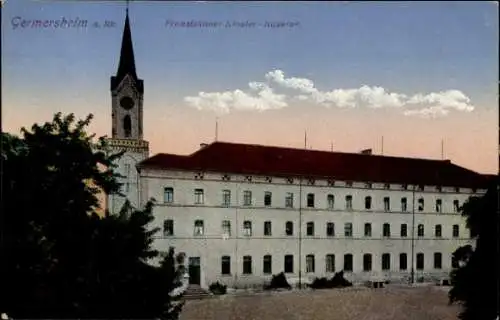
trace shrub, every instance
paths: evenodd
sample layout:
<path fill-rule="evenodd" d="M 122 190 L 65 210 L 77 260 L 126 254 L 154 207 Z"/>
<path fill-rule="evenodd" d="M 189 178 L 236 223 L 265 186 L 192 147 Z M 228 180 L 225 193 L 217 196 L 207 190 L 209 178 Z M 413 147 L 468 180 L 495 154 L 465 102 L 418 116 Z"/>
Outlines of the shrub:
<path fill-rule="evenodd" d="M 280 288 L 291 289 L 291 287 L 287 280 L 285 275 L 283 271 L 281 273 L 272 276 L 271 283 L 267 286 L 264 287 L 265 290 L 280 289 Z"/>
<path fill-rule="evenodd" d="M 334 288 L 344 287 L 348 287 L 352 286 L 352 283 L 348 281 L 348 280 L 344 278 L 344 273 L 345 272 L 341 271 L 337 273 L 336 273 L 332 279 L 331 280 L 333 289 Z"/>
<path fill-rule="evenodd" d="M 227 293 L 227 286 L 222 284 L 221 283 L 217 281 L 218 282 L 212 283 L 209 287 L 209 289 L 213 294 L 218 295 L 223 295 Z"/>
<path fill-rule="evenodd" d="M 316 278 L 312 283 L 310 286 L 311 288 L 316 289 L 339 288 L 352 286 L 352 283 L 347 280 L 343 277 L 343 271 L 341 271 L 337 273 L 331 279 L 323 278 Z"/>
<path fill-rule="evenodd" d="M 330 280 L 326 278 L 315 278 L 313 282 L 311 283 L 310 287 L 313 289 L 319 289 L 332 288 L 332 285 L 331 280 Z"/>

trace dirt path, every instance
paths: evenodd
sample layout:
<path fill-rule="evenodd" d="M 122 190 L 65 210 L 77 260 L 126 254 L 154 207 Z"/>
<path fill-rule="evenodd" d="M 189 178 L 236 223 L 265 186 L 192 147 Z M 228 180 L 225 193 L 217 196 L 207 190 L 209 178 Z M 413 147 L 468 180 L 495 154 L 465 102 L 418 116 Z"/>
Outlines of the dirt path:
<path fill-rule="evenodd" d="M 382 289 L 350 288 L 345 289 L 274 293 L 240 297 L 234 296 L 194 301 L 188 301 L 184 307 L 180 320 L 226 320 L 237 320 L 241 319 L 250 320 L 346 320 L 350 319 L 355 320 L 457 320 L 458 306 L 448 306 L 447 293 L 443 288 L 433 287 L 411 288 L 399 288 L 395 287 Z"/>

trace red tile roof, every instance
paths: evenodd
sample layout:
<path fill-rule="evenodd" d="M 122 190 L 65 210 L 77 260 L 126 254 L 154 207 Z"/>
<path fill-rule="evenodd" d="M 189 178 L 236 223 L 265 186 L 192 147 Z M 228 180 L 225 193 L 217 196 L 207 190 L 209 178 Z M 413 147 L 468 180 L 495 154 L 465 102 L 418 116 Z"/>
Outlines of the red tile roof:
<path fill-rule="evenodd" d="M 210 172 L 219 172 L 225 174 L 236 174 L 293 177 L 298 176 L 310 178 L 320 178 L 347 181 L 392 183 L 479 188 L 485 187 L 487 176 L 456 165 L 447 160 L 434 160 L 373 155 L 309 150 L 279 147 L 220 142 L 214 142 L 202 148 L 190 155 L 157 154 L 139 163 L 137 168 L 150 168 Z"/>

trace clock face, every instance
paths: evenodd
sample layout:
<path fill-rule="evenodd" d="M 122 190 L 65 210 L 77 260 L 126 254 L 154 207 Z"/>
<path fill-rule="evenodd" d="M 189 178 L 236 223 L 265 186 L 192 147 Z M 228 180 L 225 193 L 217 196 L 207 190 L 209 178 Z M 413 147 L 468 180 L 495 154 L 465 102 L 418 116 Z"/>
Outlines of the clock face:
<path fill-rule="evenodd" d="M 120 103 L 121 107 L 127 110 L 129 110 L 133 108 L 135 104 L 133 99 L 127 96 L 120 99 Z"/>

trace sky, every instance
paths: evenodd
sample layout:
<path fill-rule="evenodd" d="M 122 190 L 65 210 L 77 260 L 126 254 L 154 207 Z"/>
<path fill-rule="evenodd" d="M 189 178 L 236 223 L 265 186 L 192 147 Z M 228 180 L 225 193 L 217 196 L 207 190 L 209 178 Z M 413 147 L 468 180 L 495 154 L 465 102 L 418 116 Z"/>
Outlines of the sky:
<path fill-rule="evenodd" d="M 499 124 L 498 119 L 498 4 L 491 1 L 457 2 L 263 2 L 163 2 L 131 1 L 129 11 L 138 77 L 144 80 L 144 138 L 150 142 L 151 155 L 158 153 L 190 154 L 198 149 L 200 144 L 214 141 L 217 121 L 218 140 L 224 141 L 303 148 L 305 140 L 308 149 L 350 152 L 371 148 L 375 154 L 450 160 L 458 165 L 483 173 L 498 173 Z M 125 1 L 47 1 L 5 0 L 2 9 L 2 126 L 4 131 L 18 134 L 21 127 L 52 120 L 54 112 L 73 113 L 81 119 L 91 112 L 95 117 L 89 130 L 99 135 L 111 135 L 111 105 L 110 78 L 117 70 L 126 6 Z M 87 20 L 87 25 L 37 27 L 28 22 L 36 20 Z"/>

